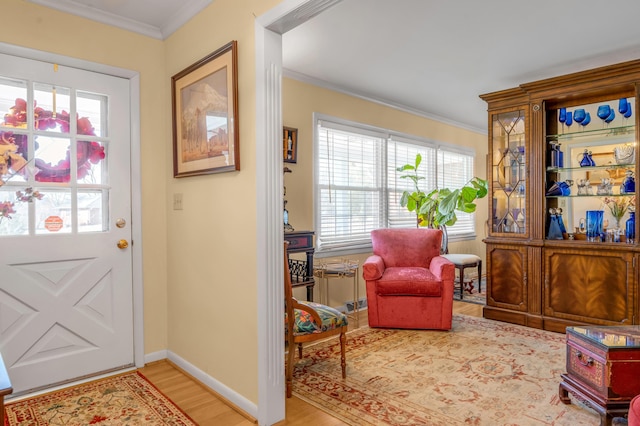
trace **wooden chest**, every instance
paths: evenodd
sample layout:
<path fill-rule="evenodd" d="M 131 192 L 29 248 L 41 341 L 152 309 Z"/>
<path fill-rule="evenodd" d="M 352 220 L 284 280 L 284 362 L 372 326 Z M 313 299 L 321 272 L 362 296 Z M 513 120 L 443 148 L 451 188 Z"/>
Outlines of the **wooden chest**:
<path fill-rule="evenodd" d="M 607 326 L 567 327 L 566 334 L 567 349 L 566 362 L 567 373 L 562 375 L 562 381 L 560 385 L 560 397 L 563 402 L 570 403 L 569 392 L 602 415 L 602 425 L 610 425 L 613 417 L 624 416 L 628 411 L 630 400 L 636 395 L 640 394 L 640 326 L 635 326 Z"/>

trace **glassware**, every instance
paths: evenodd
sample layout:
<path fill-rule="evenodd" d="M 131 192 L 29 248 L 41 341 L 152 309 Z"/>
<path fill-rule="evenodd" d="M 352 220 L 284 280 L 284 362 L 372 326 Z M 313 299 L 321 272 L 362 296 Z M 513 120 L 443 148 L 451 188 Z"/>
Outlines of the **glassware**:
<path fill-rule="evenodd" d="M 599 238 L 603 231 L 603 222 L 604 210 L 588 210 L 586 213 L 586 226 L 587 240 L 591 242 L 595 242 Z"/>
<path fill-rule="evenodd" d="M 634 244 L 635 242 L 635 212 L 631 211 L 632 212 L 629 212 L 630 217 L 629 218 L 626 222 L 625 231 L 626 242 L 629 244 Z"/>
<path fill-rule="evenodd" d="M 585 149 L 582 155 L 582 159 L 579 159 L 579 163 L 580 167 L 586 167 L 595 166 L 594 160 L 593 160 L 591 151 L 589 151 Z"/>
<path fill-rule="evenodd" d="M 560 240 L 564 239 L 558 218 L 558 215 L 556 209 L 550 207 L 549 211 L 550 217 L 549 229 L 548 230 L 547 239 L 554 240 Z"/>
<path fill-rule="evenodd" d="M 626 172 L 626 176 L 621 185 L 620 189 L 620 193 L 623 194 L 631 194 L 635 193 L 635 180 L 633 176 L 634 172 L 631 170 L 627 170 Z"/>
<path fill-rule="evenodd" d="M 619 113 L 624 115 L 627 112 L 629 108 L 629 104 L 626 98 L 620 98 L 619 100 L 618 107 L 618 111 Z"/>
<path fill-rule="evenodd" d="M 567 130 L 568 132 L 569 128 L 572 124 L 573 123 L 572 112 L 568 111 L 567 110 L 565 124 L 567 126 Z"/>
<path fill-rule="evenodd" d="M 580 233 L 585 233 L 586 231 L 586 222 L 585 218 L 580 218 L 579 222 L 579 226 L 578 228 Z"/>
<path fill-rule="evenodd" d="M 562 124 L 562 131 L 564 134 L 564 124 L 566 121 L 566 108 L 560 108 L 559 111 L 558 121 Z"/>
<path fill-rule="evenodd" d="M 603 120 L 603 128 L 604 126 L 605 121 L 610 115 L 611 111 L 611 107 L 607 104 L 603 105 L 598 106 L 597 114 L 600 119 Z"/>
<path fill-rule="evenodd" d="M 581 125 L 583 125 L 582 124 L 586 117 L 586 112 L 584 109 L 580 108 L 581 109 L 576 109 L 573 113 L 573 120 L 577 123 Z"/>
<path fill-rule="evenodd" d="M 615 118 L 615 111 L 612 109 L 611 108 L 609 116 L 604 120 L 607 125 L 612 122 Z"/>
<path fill-rule="evenodd" d="M 631 144 L 622 144 L 624 145 L 617 146 L 613 149 L 614 157 L 616 164 L 620 165 L 621 164 L 635 164 L 635 147 Z"/>
<path fill-rule="evenodd" d="M 589 112 L 586 112 L 585 119 L 580 123 L 583 127 L 583 128 L 587 126 L 591 121 L 591 116 Z"/>

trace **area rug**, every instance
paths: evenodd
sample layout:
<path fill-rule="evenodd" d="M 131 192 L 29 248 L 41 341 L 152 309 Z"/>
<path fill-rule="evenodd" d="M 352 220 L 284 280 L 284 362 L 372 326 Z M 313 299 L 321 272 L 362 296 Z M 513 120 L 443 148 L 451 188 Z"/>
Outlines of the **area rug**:
<path fill-rule="evenodd" d="M 158 390 L 140 373 L 134 372 L 88 383 L 16 402 L 9 402 L 5 408 L 5 426 L 34 426 L 55 425 L 76 426 L 94 425 L 105 426 L 128 425 L 153 426 L 157 425 L 190 426 L 197 425 L 193 421 Z"/>
<path fill-rule="evenodd" d="M 338 338 L 305 348 L 303 360 L 297 360 L 294 372 L 293 391 L 295 395 L 351 425 L 489 425 L 493 426 L 562 425 L 600 425 L 597 413 L 583 407 L 562 404 L 558 396 L 558 386 L 565 368 L 565 335 L 465 315 L 454 315 L 452 331 L 403 330 L 360 328 L 347 335 L 347 377 L 344 381 L 341 377 Z"/>
<path fill-rule="evenodd" d="M 484 305 L 486 304 L 486 282 L 483 276 L 481 286 L 482 292 L 478 291 L 480 287 L 479 287 L 477 279 L 472 280 L 473 287 L 471 293 L 464 289 L 464 294 L 462 298 L 460 296 L 460 287 L 456 277 L 454 292 L 454 300 Z M 466 288 L 466 282 L 465 285 Z"/>

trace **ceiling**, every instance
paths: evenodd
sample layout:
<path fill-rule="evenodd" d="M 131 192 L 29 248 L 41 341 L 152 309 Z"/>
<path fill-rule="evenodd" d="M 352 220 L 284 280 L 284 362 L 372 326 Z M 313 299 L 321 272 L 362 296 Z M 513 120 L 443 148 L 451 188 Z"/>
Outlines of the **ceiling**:
<path fill-rule="evenodd" d="M 523 83 L 596 67 L 640 58 L 640 26 L 636 23 L 640 12 L 640 2 L 633 0 L 606 2 L 599 0 L 539 0 L 535 2 L 520 0 L 463 0 L 459 1 L 425 0 L 344 0 L 283 35 L 283 63 L 287 76 L 380 102 L 476 131 L 487 132 L 486 104 L 478 98 L 480 94 L 511 88 Z M 157 38 L 165 38 L 213 0 L 28 0 L 33 2 L 119 26 L 118 17 L 133 31 L 139 28 L 155 33 Z"/>

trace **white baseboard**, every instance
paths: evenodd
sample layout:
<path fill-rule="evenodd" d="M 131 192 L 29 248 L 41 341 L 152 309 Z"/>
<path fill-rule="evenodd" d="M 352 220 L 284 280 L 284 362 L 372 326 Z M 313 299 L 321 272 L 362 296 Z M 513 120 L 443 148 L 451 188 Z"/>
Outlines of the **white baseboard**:
<path fill-rule="evenodd" d="M 229 402 L 256 420 L 258 417 L 258 405 L 254 403 L 217 380 L 171 351 L 167 351 L 167 358 L 179 367 L 218 394 Z"/>

